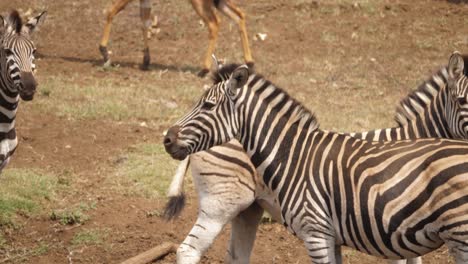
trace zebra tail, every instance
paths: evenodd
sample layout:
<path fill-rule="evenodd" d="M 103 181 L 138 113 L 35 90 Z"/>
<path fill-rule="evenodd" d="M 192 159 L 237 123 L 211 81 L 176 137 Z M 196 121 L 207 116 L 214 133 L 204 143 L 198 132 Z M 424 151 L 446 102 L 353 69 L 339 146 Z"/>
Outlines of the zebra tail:
<path fill-rule="evenodd" d="M 186 174 L 189 164 L 189 156 L 187 158 L 180 162 L 175 175 L 173 178 L 168 191 L 167 196 L 169 199 L 166 205 L 164 210 L 163 217 L 168 221 L 173 219 L 179 216 L 185 205 L 185 195 L 183 189 L 184 178 Z"/>

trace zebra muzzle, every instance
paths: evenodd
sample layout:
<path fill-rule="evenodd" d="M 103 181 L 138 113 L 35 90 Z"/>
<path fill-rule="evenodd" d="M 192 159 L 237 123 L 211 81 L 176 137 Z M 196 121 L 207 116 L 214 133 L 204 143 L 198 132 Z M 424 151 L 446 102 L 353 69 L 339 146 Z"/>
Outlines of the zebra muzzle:
<path fill-rule="evenodd" d="M 20 95 L 20 96 L 23 100 L 28 101 L 32 100 L 36 91 L 37 85 L 37 83 L 32 73 L 30 72 L 22 72 L 20 73 L 21 83 L 19 91 Z"/>
<path fill-rule="evenodd" d="M 180 130 L 180 126 L 174 126 L 170 128 L 169 129 L 165 134 L 163 142 L 166 152 L 171 155 L 171 157 L 178 160 L 182 160 L 186 158 L 188 154 L 186 147 L 180 146 L 178 143 L 178 134 Z"/>

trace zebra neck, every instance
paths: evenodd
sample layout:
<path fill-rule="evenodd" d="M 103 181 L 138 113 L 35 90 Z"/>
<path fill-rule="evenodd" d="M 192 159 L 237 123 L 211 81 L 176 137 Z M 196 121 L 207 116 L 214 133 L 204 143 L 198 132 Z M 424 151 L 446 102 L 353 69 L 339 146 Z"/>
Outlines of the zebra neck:
<path fill-rule="evenodd" d="M 421 84 L 417 89 L 412 92 L 404 99 L 400 103 L 396 110 L 395 119 L 399 125 L 404 130 L 413 130 L 415 134 L 410 137 L 416 136 L 416 138 L 433 137 L 438 137 L 453 138 L 455 133 L 447 128 L 451 127 L 447 122 L 450 117 L 450 110 L 452 107 L 452 103 L 448 95 L 447 82 L 448 84 L 448 75 L 447 66 L 437 72 Z"/>
<path fill-rule="evenodd" d="M 283 168 L 289 159 L 288 154 L 298 154 L 293 150 L 302 145 L 303 140 L 318 130 L 318 122 L 312 113 L 297 101 L 292 98 L 285 92 L 260 76 L 256 75 L 250 77 L 248 84 L 248 88 L 244 88 L 235 103 L 235 108 L 238 116 L 239 140 L 250 158 L 257 171 L 263 178 L 265 183 L 268 185 L 271 177 L 279 175 L 276 170 Z M 270 186 L 271 191 L 275 189 Z"/>
<path fill-rule="evenodd" d="M 8 65 L 4 51 L 0 51 L 0 140 L 16 138 L 16 134 L 14 130 L 15 126 L 15 122 L 18 104 L 19 102 L 19 94 L 14 87 L 15 87 L 14 83 L 12 79 L 8 73 L 7 75 L 8 69 L 7 70 Z"/>
<path fill-rule="evenodd" d="M 12 78 L 9 73 L 10 72 L 6 54 L 4 53 L 6 52 L 1 49 L 0 50 L 0 88 L 1 96 L 7 99 L 8 99 L 8 101 L 13 103 L 13 101 L 19 101 L 19 93 L 15 86 L 14 80 Z M 19 71 L 15 74 L 17 74 L 17 78 L 19 79 Z"/>

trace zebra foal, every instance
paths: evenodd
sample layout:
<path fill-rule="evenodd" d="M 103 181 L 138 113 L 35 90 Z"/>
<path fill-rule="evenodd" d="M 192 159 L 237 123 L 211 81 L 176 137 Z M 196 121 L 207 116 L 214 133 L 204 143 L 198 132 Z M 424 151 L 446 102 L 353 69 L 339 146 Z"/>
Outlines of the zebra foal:
<path fill-rule="evenodd" d="M 46 16 L 46 12 L 43 12 L 39 15 L 30 19 L 27 23 L 23 23 L 22 19 L 17 11 L 13 11 L 6 17 L 0 16 L 0 172 L 7 165 L 17 146 L 18 141 L 16 136 L 15 123 L 16 114 L 20 97 L 25 101 L 29 101 L 33 99 L 37 87 L 37 83 L 34 77 L 35 66 L 34 61 L 34 53 L 36 49 L 31 37 L 32 34 L 38 25 L 43 22 Z"/>
<path fill-rule="evenodd" d="M 468 206 L 467 173 L 468 143 L 441 139 L 433 139 L 381 142 L 370 142 L 331 132 L 321 131 L 313 114 L 284 92 L 259 75 L 251 74 L 244 65 L 226 73 L 227 78 L 215 84 L 202 98 L 196 108 L 169 129 L 164 142 L 167 150 L 173 158 L 183 159 L 189 154 L 204 150 L 237 137 L 259 173 L 260 179 L 280 205 L 282 221 L 292 233 L 303 239 L 313 263 L 340 263 L 339 245 L 346 245 L 376 256 L 396 259 L 420 256 L 433 250 L 446 243 L 458 263 L 462 263 L 468 259 L 465 252 L 468 239 L 465 213 Z M 465 77 L 452 71 L 453 84 Z"/>

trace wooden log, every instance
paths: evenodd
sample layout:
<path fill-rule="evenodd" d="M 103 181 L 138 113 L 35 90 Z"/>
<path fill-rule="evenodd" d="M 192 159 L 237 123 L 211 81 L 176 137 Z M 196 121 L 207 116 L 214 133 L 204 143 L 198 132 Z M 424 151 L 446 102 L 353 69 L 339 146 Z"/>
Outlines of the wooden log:
<path fill-rule="evenodd" d="M 165 243 L 150 249 L 138 255 L 126 260 L 120 264 L 145 264 L 150 263 L 170 253 L 176 252 L 178 247 L 175 243 L 166 242 Z"/>

